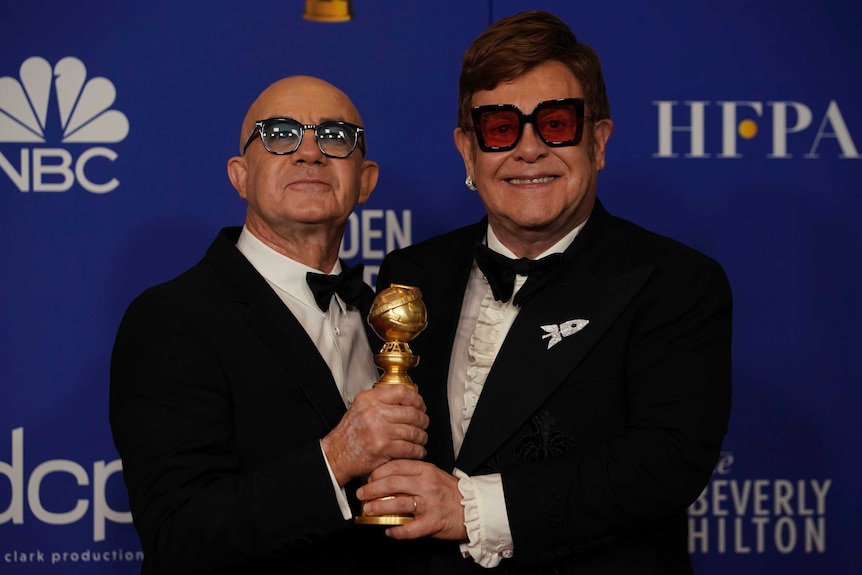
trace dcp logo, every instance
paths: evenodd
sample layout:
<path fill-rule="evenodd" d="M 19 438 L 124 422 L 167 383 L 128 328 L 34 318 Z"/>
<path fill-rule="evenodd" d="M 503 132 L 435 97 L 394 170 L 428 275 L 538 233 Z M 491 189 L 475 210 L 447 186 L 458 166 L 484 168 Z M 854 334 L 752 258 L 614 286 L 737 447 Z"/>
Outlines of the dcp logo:
<path fill-rule="evenodd" d="M 124 113 L 109 108 L 115 103 L 116 91 L 112 82 L 102 77 L 87 79 L 86 67 L 79 59 L 72 57 L 63 58 L 52 68 L 44 58 L 32 57 L 24 61 L 19 70 L 20 80 L 10 77 L 0 77 L 0 143 L 14 143 L 33 144 L 45 143 L 52 139 L 51 127 L 55 125 L 58 116 L 60 128 L 59 140 L 64 144 L 115 143 L 122 141 L 129 133 L 129 123 Z M 63 192 L 69 190 L 75 182 L 88 191 L 99 194 L 109 192 L 117 188 L 119 181 L 114 177 L 93 182 L 87 171 L 87 163 L 97 157 L 113 161 L 118 157 L 114 151 L 101 145 L 85 149 L 76 158 L 68 148 L 21 147 L 18 168 L 0 151 L 0 167 L 20 192 Z M 52 85 L 57 108 L 52 107 Z"/>
<path fill-rule="evenodd" d="M 658 114 L 658 151 L 653 158 L 677 158 L 681 149 L 683 158 L 743 158 L 738 149 L 739 140 L 751 140 L 760 133 L 759 124 L 765 124 L 769 129 L 763 135 L 769 139 L 770 150 L 765 157 L 771 159 L 793 158 L 795 153 L 806 159 L 816 159 L 821 157 L 820 149 L 825 140 L 834 140 L 838 145 L 829 145 L 829 151 L 824 153 L 840 159 L 861 159 L 837 102 L 833 99 L 825 107 L 814 110 L 804 103 L 792 101 L 684 101 L 654 101 Z M 706 133 L 707 117 L 720 121 L 720 149 L 708 151 Z M 674 133 L 689 133 L 688 146 L 683 146 L 684 138 L 674 140 Z"/>

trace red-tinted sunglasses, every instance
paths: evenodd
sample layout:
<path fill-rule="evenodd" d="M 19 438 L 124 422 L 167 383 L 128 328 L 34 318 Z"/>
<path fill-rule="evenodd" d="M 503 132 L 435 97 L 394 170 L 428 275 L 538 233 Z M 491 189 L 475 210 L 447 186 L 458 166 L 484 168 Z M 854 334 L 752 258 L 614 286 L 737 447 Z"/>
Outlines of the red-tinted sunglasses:
<path fill-rule="evenodd" d="M 525 124 L 529 123 L 533 125 L 538 136 L 547 145 L 553 147 L 575 146 L 582 140 L 584 120 L 592 120 L 593 116 L 584 116 L 584 98 L 564 98 L 540 102 L 529 115 L 522 113 L 516 105 L 503 104 L 478 106 L 470 109 L 476 136 L 480 149 L 485 152 L 502 152 L 511 150 L 516 147 L 522 135 Z"/>

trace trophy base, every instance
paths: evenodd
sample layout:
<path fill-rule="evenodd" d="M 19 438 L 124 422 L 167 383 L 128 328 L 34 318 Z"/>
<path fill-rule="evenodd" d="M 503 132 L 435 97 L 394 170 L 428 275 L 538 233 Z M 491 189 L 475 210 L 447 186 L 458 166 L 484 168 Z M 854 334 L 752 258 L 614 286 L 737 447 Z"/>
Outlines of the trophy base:
<path fill-rule="evenodd" d="M 354 518 L 354 523 L 362 525 L 370 525 L 393 526 L 403 525 L 413 521 L 414 517 L 411 515 L 384 515 L 382 516 L 359 516 Z"/>
<path fill-rule="evenodd" d="M 366 516 L 364 513 L 354 518 L 354 523 L 362 525 L 373 525 L 392 526 L 403 525 L 411 522 L 415 517 L 411 514 L 400 515 L 402 514 L 371 516 Z M 380 500 L 391 499 L 394 497 L 392 496 L 379 498 Z"/>

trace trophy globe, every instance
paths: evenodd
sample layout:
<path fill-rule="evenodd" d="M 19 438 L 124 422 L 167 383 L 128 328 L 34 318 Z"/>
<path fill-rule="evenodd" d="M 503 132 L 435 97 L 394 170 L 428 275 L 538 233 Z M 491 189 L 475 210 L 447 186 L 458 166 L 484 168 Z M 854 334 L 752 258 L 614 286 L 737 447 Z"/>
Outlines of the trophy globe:
<path fill-rule="evenodd" d="M 417 389 L 406 371 L 418 364 L 419 356 L 413 354 L 408 343 L 427 327 L 427 315 L 421 292 L 418 287 L 395 284 L 391 284 L 389 288 L 383 290 L 376 296 L 368 316 L 367 321 L 377 335 L 385 342 L 380 352 L 374 356 L 375 364 L 384 371 L 376 384 L 401 384 Z"/>

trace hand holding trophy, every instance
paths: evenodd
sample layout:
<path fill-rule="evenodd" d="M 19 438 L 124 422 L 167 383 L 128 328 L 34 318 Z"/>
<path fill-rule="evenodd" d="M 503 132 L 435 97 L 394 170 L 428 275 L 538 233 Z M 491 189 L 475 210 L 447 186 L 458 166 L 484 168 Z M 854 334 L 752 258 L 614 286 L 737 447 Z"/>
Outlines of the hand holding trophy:
<path fill-rule="evenodd" d="M 367 321 L 377 335 L 385 342 L 379 353 L 374 355 L 375 364 L 384 371 L 373 386 L 388 385 L 405 385 L 417 392 L 418 388 L 414 383 L 406 371 L 419 363 L 419 356 L 413 354 L 408 343 L 427 327 L 427 315 L 421 292 L 417 287 L 395 284 L 391 284 L 389 288 L 384 289 L 376 296 L 369 313 Z M 402 525 L 414 519 L 412 515 L 395 515 L 367 516 L 363 513 L 353 520 L 358 524 L 383 525 Z"/>

